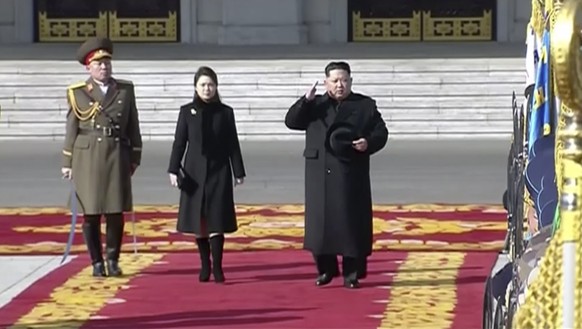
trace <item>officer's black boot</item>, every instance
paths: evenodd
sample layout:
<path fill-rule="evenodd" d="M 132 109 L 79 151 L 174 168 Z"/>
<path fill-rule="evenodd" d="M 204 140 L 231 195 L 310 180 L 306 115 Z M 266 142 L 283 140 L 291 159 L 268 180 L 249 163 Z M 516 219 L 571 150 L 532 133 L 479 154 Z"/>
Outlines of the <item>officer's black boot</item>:
<path fill-rule="evenodd" d="M 87 215 L 84 219 L 82 226 L 82 231 L 86 246 L 92 262 L 93 270 L 92 276 L 96 277 L 106 277 L 107 275 L 105 269 L 102 253 L 101 233 L 100 226 L 100 216 L 96 215 Z"/>
<path fill-rule="evenodd" d="M 209 281 L 210 276 L 211 272 L 210 249 L 209 238 L 197 238 L 196 241 L 198 248 L 201 263 L 201 267 L 199 275 L 199 282 L 205 282 Z"/>
<path fill-rule="evenodd" d="M 119 259 L 124 231 L 124 219 L 122 214 L 106 214 L 106 247 L 107 265 L 107 269 L 109 276 L 122 276 L 122 271 L 119 265 Z"/>
<path fill-rule="evenodd" d="M 224 273 L 222 267 L 223 252 L 224 242 L 224 235 L 217 235 L 210 238 L 210 242 L 212 258 L 213 266 L 212 270 L 215 282 L 218 283 L 223 283 L 225 280 Z"/>

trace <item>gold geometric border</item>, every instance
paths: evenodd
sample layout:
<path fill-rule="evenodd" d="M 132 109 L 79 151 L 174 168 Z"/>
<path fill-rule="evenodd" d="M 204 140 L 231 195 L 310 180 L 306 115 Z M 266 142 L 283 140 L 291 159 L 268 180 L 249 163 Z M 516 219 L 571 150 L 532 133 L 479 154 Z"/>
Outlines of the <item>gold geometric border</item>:
<path fill-rule="evenodd" d="M 461 212 L 480 211 L 488 213 L 495 213 L 504 214 L 506 212 L 502 206 L 498 204 L 452 204 L 413 203 L 409 204 L 380 204 L 372 206 L 374 211 L 389 212 Z M 49 215 L 70 214 L 70 209 L 63 207 L 37 206 L 39 207 L 4 207 L 0 208 L 0 216 L 35 215 Z M 237 204 L 236 209 L 237 213 L 241 213 L 264 210 L 276 210 L 280 212 L 289 213 L 304 213 L 304 204 Z M 137 213 L 156 213 L 160 212 L 167 213 L 178 213 L 178 205 L 165 204 L 167 205 L 135 205 L 133 210 Z"/>

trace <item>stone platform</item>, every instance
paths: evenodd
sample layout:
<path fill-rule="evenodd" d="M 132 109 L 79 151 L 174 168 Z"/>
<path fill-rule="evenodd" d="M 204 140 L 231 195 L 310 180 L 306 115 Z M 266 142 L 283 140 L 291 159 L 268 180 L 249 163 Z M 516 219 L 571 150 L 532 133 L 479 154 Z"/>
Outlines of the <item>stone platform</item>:
<path fill-rule="evenodd" d="M 323 68 L 329 60 L 347 59 L 353 67 L 354 90 L 375 98 L 393 138 L 422 138 L 507 137 L 511 130 L 511 92 L 522 93 L 524 81 L 523 59 L 519 55 L 520 46 L 512 44 L 475 43 L 471 44 L 426 44 L 378 45 L 352 44 L 332 46 L 282 46 L 198 47 L 181 45 L 119 45 L 115 52 L 114 72 L 118 78 L 134 80 L 145 140 L 166 140 L 172 138 L 179 106 L 191 100 L 193 92 L 193 74 L 199 65 L 211 65 L 219 75 L 219 90 L 224 101 L 235 108 L 239 131 L 242 139 L 299 139 L 303 134 L 289 131 L 283 124 L 284 115 L 291 104 L 317 80 L 324 81 Z M 68 84 L 86 79 L 87 74 L 73 59 L 76 45 L 23 45 L 10 48 L 0 54 L 0 103 L 2 110 L 0 121 L 0 139 L 62 139 L 64 131 L 64 118 L 66 111 L 65 89 Z"/>

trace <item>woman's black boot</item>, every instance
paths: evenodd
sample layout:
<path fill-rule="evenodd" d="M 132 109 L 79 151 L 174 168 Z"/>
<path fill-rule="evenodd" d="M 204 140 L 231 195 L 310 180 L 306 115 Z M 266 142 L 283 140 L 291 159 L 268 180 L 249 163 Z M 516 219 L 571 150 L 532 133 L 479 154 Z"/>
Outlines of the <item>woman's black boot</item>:
<path fill-rule="evenodd" d="M 211 250 L 212 255 L 213 269 L 212 269 L 215 282 L 217 283 L 221 283 L 225 281 L 224 273 L 222 267 L 223 252 L 224 242 L 224 235 L 217 235 L 210 238 L 210 242 Z"/>
<path fill-rule="evenodd" d="M 199 282 L 205 282 L 209 281 L 211 271 L 210 250 L 209 238 L 197 238 L 196 241 L 198 247 L 201 263 L 201 267 L 199 275 Z"/>

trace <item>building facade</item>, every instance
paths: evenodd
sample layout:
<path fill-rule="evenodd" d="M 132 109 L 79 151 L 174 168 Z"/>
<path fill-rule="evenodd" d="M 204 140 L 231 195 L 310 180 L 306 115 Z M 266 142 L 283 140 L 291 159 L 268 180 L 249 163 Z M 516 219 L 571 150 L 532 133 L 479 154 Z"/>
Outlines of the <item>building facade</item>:
<path fill-rule="evenodd" d="M 90 36 L 108 36 L 116 42 L 177 42 L 193 44 L 244 45 L 263 44 L 319 44 L 357 42 L 398 42 L 479 41 L 524 42 L 527 23 L 530 17 L 531 2 L 524 0 L 352 0 L 0 0 L 0 44 L 80 42 Z"/>

